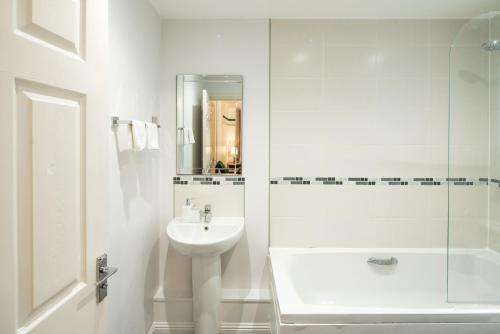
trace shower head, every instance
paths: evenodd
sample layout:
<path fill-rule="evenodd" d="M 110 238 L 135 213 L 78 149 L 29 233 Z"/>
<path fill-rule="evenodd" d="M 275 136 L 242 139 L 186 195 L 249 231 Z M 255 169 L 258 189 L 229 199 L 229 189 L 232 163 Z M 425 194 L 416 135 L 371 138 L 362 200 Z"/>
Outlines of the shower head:
<path fill-rule="evenodd" d="M 485 42 L 481 46 L 481 48 L 486 51 L 500 51 L 500 40 L 493 40 Z"/>

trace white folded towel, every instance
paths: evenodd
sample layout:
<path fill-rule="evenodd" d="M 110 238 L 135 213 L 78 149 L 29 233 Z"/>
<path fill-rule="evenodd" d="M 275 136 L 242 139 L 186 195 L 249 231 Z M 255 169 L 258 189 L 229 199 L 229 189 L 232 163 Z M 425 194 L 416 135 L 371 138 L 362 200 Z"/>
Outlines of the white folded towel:
<path fill-rule="evenodd" d="M 147 142 L 147 148 L 150 149 L 159 149 L 159 141 L 158 126 L 155 124 L 150 122 L 146 122 Z"/>
<path fill-rule="evenodd" d="M 133 120 L 131 125 L 132 135 L 132 146 L 134 151 L 141 151 L 146 147 L 147 137 L 146 130 L 146 126 L 145 122 Z"/>
<path fill-rule="evenodd" d="M 191 144 L 195 144 L 195 139 L 194 135 L 193 130 L 192 128 L 189 128 L 189 143 Z"/>
<path fill-rule="evenodd" d="M 195 144 L 195 140 L 194 135 L 192 128 L 185 127 L 184 129 L 183 127 L 184 140 L 184 144 Z"/>

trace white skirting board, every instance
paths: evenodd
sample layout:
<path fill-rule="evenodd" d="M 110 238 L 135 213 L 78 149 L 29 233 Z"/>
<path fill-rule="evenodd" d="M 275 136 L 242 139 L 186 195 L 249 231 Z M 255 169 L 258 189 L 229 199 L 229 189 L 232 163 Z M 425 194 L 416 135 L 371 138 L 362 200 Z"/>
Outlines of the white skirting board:
<path fill-rule="evenodd" d="M 270 324 L 272 308 L 268 290 L 256 289 L 248 291 L 237 289 L 223 289 L 220 309 L 221 333 L 228 334 L 234 334 L 241 333 L 270 334 Z M 193 333 L 192 310 L 192 299 L 189 297 L 164 297 L 161 288 L 154 297 L 154 321 L 148 334 L 181 334 Z"/>
<path fill-rule="evenodd" d="M 241 324 L 222 323 L 220 329 L 220 334 L 270 334 L 270 330 L 269 325 L 255 324 Z M 148 334 L 193 334 L 193 323 L 178 323 L 158 322 L 154 322 Z"/>

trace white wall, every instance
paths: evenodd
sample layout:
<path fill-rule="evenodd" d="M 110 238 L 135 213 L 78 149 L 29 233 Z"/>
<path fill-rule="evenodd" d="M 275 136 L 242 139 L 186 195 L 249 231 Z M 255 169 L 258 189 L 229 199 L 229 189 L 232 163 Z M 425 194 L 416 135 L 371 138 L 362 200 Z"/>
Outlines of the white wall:
<path fill-rule="evenodd" d="M 130 140 L 128 127 L 121 125 L 110 137 L 109 157 L 110 215 L 111 232 L 109 265 L 118 267 L 119 271 L 109 282 L 109 301 L 111 333 L 130 334 L 142 334 L 147 332 L 151 326 L 152 320 L 153 296 L 158 285 L 159 236 L 158 206 L 159 152 L 147 151 L 137 153 L 130 151 Z M 124 119 L 150 120 L 153 115 L 159 115 L 159 80 L 161 31 L 161 21 L 154 9 L 144 0 L 111 0 L 109 4 L 110 34 L 110 77 L 109 88 L 111 104 L 110 116 L 117 115 Z"/>
<path fill-rule="evenodd" d="M 167 148 L 161 152 L 161 233 L 162 243 L 160 259 L 161 269 L 161 284 L 167 298 L 191 296 L 191 268 L 190 259 L 179 255 L 169 248 L 165 232 L 166 226 L 174 215 L 172 195 L 174 191 L 172 179 L 175 175 L 175 152 L 176 74 L 235 74 L 243 76 L 243 137 L 244 175 L 246 179 L 244 204 L 245 212 L 246 232 L 239 244 L 227 259 L 223 274 L 223 289 L 236 289 L 244 296 L 254 293 L 256 289 L 267 288 L 267 281 L 265 267 L 268 244 L 268 72 L 268 59 L 268 20 L 168 20 L 163 22 L 162 58 L 161 119 L 166 128 L 162 133 L 162 145 Z M 172 318 L 167 321 L 180 321 Z"/>
<path fill-rule="evenodd" d="M 448 153 L 448 49 L 465 20 L 273 20 L 271 26 L 271 177 L 321 177 L 414 178 L 429 177 L 442 179 L 447 177 Z M 326 247 L 446 247 L 447 186 L 410 185 L 406 186 L 378 185 L 372 186 L 350 185 L 279 185 L 271 185 L 271 245 L 281 247 L 319 246 Z M 487 105 L 483 102 L 474 109 L 474 117 L 462 117 L 452 124 L 467 137 L 469 146 L 462 145 L 456 149 L 476 154 L 454 155 L 457 159 L 454 177 L 487 177 L 487 141 L 484 136 L 487 132 Z M 486 242 L 486 187 L 455 187 L 453 192 L 458 235 L 457 240 L 468 246 L 484 246 Z M 462 88 L 474 93 L 473 99 L 485 97 L 482 78 L 487 80 L 481 60 L 485 53 L 477 47 L 464 52 L 455 73 L 470 75 L 459 79 Z M 472 31 L 472 38 L 480 37 L 484 31 Z M 465 133 L 463 126 L 475 125 Z"/>

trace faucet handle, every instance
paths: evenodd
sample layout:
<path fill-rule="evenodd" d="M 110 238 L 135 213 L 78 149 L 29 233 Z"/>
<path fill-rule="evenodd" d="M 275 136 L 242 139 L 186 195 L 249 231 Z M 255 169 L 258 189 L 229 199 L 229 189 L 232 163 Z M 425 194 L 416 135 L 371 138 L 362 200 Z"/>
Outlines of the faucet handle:
<path fill-rule="evenodd" d="M 205 204 L 204 212 L 206 213 L 210 213 L 211 211 L 211 204 Z"/>

